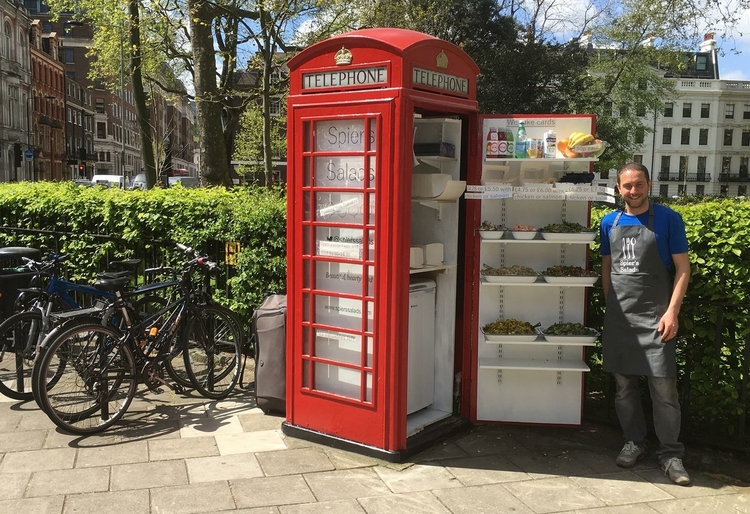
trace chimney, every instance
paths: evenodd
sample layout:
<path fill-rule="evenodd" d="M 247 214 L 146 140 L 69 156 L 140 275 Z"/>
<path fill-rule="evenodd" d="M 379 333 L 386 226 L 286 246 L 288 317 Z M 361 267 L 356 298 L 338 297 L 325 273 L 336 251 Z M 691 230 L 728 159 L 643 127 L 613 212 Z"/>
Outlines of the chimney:
<path fill-rule="evenodd" d="M 709 32 L 704 35 L 704 39 L 700 46 L 700 52 L 704 52 L 708 53 L 713 51 L 716 45 L 716 42 L 714 38 L 715 33 Z"/>

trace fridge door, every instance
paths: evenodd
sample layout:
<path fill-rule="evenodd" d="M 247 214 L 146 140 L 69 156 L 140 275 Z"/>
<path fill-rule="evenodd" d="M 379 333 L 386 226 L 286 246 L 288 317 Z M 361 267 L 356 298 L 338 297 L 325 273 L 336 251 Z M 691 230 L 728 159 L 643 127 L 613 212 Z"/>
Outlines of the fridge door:
<path fill-rule="evenodd" d="M 407 386 L 407 415 L 427 407 L 432 404 L 434 399 L 435 357 L 435 289 L 436 285 L 434 281 L 427 279 L 414 281 L 410 284 L 409 307 L 408 373 Z"/>

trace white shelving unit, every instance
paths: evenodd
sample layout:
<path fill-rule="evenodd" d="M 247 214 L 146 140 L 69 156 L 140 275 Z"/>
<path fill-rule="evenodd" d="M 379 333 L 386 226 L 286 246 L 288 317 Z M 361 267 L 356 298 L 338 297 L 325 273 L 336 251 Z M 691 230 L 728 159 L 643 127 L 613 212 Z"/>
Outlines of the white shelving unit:
<path fill-rule="evenodd" d="M 584 323 L 586 285 L 549 284 L 541 277 L 533 283 L 486 282 L 480 274 L 479 281 L 477 380 L 477 420 L 510 422 L 579 425 L 582 413 L 583 373 L 590 371 L 584 361 L 585 347 L 596 344 L 575 339 L 561 342 L 548 342 L 541 335 L 535 341 L 487 341 L 479 328 L 498 319 L 516 319 L 540 325 L 542 329 L 558 322 Z M 540 272 L 555 264 L 586 267 L 588 245 L 587 241 L 569 242 L 543 240 L 539 237 L 529 240 L 517 240 L 509 238 L 481 240 L 479 268 L 484 264 L 494 267 L 517 265 L 529 266 Z M 516 224 L 533 225 L 538 228 L 565 220 L 586 225 L 589 219 L 589 203 L 585 201 L 571 201 L 563 198 L 541 200 L 501 199 L 482 199 L 481 220 L 511 227 Z M 592 159 L 484 159 L 483 171 L 501 164 L 509 167 L 514 177 L 523 176 L 518 172 L 524 162 L 533 161 L 549 166 L 552 179 L 571 171 L 588 172 Z M 588 119 L 580 118 L 576 127 L 567 118 L 563 126 L 586 132 L 591 131 Z M 526 125 L 530 138 L 540 138 L 545 128 Z M 497 120 L 484 119 L 483 134 L 485 141 L 490 125 L 496 126 Z"/>
<path fill-rule="evenodd" d="M 457 201 L 442 202 L 429 198 L 413 198 L 411 205 L 411 246 L 419 246 L 431 243 L 442 243 L 444 251 L 443 264 L 410 269 L 410 277 L 431 278 L 436 283 L 435 342 L 434 361 L 422 362 L 423 366 L 434 366 L 434 400 L 431 405 L 407 416 L 407 436 L 414 435 L 432 423 L 451 416 L 453 409 L 454 361 L 455 346 L 457 286 L 458 231 L 459 215 Z M 461 120 L 448 118 L 418 118 L 414 120 L 415 130 L 414 143 L 449 143 L 455 146 L 455 156 L 424 155 L 416 156 L 418 163 L 414 167 L 414 173 L 438 173 L 450 175 L 451 180 L 460 180 L 461 144 Z"/>

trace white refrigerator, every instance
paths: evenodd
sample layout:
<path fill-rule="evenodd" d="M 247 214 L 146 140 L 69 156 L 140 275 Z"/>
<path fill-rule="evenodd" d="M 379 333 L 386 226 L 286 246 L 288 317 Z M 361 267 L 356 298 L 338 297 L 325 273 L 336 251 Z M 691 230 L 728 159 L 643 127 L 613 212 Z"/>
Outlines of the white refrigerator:
<path fill-rule="evenodd" d="M 432 405 L 434 398 L 435 352 L 435 302 L 436 284 L 433 280 L 425 279 L 413 279 L 410 284 L 409 303 L 408 373 L 407 388 L 407 415 Z"/>

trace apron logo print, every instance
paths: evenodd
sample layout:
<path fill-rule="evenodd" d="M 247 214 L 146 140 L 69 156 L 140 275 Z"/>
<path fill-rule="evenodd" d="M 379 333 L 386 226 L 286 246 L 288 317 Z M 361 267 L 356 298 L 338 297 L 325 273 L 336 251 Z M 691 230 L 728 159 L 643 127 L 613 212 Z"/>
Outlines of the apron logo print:
<path fill-rule="evenodd" d="M 623 258 L 626 260 L 635 260 L 636 258 L 635 251 L 635 247 L 638 240 L 634 237 L 627 237 L 622 239 L 623 245 Z"/>

